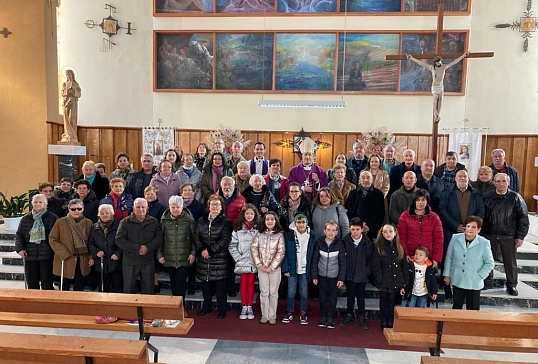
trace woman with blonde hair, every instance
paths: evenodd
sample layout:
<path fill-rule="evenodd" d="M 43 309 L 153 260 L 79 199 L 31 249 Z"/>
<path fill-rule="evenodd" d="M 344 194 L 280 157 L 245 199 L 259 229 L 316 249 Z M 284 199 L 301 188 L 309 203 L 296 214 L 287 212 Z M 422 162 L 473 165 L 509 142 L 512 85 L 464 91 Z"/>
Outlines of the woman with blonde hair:
<path fill-rule="evenodd" d="M 470 182 L 471 186 L 477 190 L 482 196 L 486 193 L 490 191 L 495 190 L 495 187 L 493 181 L 493 173 L 492 169 L 488 166 L 481 166 L 478 170 L 478 177 L 476 181 Z"/>

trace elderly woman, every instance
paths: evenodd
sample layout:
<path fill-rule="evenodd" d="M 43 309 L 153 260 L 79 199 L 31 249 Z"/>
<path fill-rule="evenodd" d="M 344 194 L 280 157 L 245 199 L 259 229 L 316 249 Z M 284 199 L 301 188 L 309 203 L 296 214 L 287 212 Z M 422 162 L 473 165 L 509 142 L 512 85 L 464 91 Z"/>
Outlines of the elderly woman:
<path fill-rule="evenodd" d="M 300 184 L 296 182 L 293 182 L 288 185 L 288 192 L 284 199 L 281 200 L 278 214 L 280 224 L 285 232 L 289 231 L 291 222 L 293 224 L 296 214 L 302 214 L 306 216 L 309 223 L 310 228 L 312 228 L 311 221 L 312 221 L 311 204 L 301 188 Z"/>
<path fill-rule="evenodd" d="M 334 195 L 328 187 L 321 187 L 312 204 L 312 230 L 316 236 L 321 237 L 325 235 L 324 230 L 326 222 L 332 220 L 338 223 L 339 228 L 338 231 L 338 239 L 342 239 L 349 231 L 349 221 L 344 208 L 337 200 Z"/>
<path fill-rule="evenodd" d="M 84 162 L 82 168 L 82 174 L 76 180 L 86 180 L 90 185 L 91 189 L 99 200 L 103 199 L 110 190 L 109 187 L 109 182 L 107 178 L 103 178 L 96 170 L 95 163 L 90 160 Z"/>
<path fill-rule="evenodd" d="M 225 166 L 225 159 L 224 155 L 220 152 L 214 152 L 211 157 L 211 163 L 204 167 L 200 183 L 200 187 L 202 195 L 204 201 L 208 201 L 209 197 L 220 189 L 220 184 L 222 177 L 227 176 L 232 176 L 232 171 Z"/>
<path fill-rule="evenodd" d="M 90 189 L 91 187 L 88 181 L 84 180 L 76 181 L 74 185 L 76 192 L 74 196 L 75 199 L 80 199 L 84 204 L 84 209 L 83 213 L 86 218 L 90 219 L 93 223 L 97 222 L 98 218 L 98 212 L 99 200 L 96 196 L 94 192 Z"/>
<path fill-rule="evenodd" d="M 58 217 L 47 210 L 47 197 L 43 194 L 35 194 L 32 199 L 32 211 L 24 216 L 21 220 L 16 235 L 15 250 L 24 261 L 25 278 L 27 283 L 28 289 L 34 289 L 53 290 L 53 261 L 54 253 L 49 244 L 49 235 L 54 224 Z"/>
<path fill-rule="evenodd" d="M 249 187 L 249 183 L 251 175 L 250 172 L 250 167 L 248 162 L 242 161 L 237 164 L 236 169 L 237 167 L 237 172 L 233 177 L 235 181 L 235 185 L 239 192 L 240 193 L 242 193 L 245 189 Z"/>
<path fill-rule="evenodd" d="M 493 181 L 493 173 L 492 169 L 488 166 L 481 166 L 478 171 L 478 178 L 475 182 L 470 182 L 471 186 L 477 190 L 483 197 L 487 192 L 495 190 L 495 187 Z"/>
<path fill-rule="evenodd" d="M 374 154 L 369 158 L 366 170 L 370 172 L 372 176 L 372 182 L 374 187 L 380 190 L 383 194 L 385 199 L 390 188 L 390 184 L 389 173 L 385 171 L 382 165 L 381 159 L 378 155 Z"/>
<path fill-rule="evenodd" d="M 194 234 L 196 233 L 196 223 L 188 209 L 184 208 L 183 198 L 179 196 L 172 196 L 169 200 L 169 207 L 165 212 L 161 220 L 164 242 L 157 250 L 156 255 L 159 262 L 164 265 L 164 270 L 169 274 L 170 278 L 171 288 L 173 296 L 181 296 L 184 300 L 187 287 L 187 281 L 188 269 L 195 260 Z"/>
<path fill-rule="evenodd" d="M 168 201 L 171 196 L 175 195 L 179 195 L 179 189 L 181 185 L 181 182 L 179 178 L 173 171 L 173 165 L 171 161 L 164 159 L 159 164 L 159 173 L 155 174 L 150 182 L 150 186 L 157 188 L 157 196 L 161 204 L 168 208 Z"/>
<path fill-rule="evenodd" d="M 92 255 L 97 258 L 97 263 L 94 267 L 100 275 L 100 284 L 99 291 L 106 292 L 123 293 L 122 263 L 122 251 L 115 243 L 115 237 L 119 224 L 119 220 L 114 218 L 114 209 L 112 205 L 106 204 L 101 204 L 98 210 L 99 221 L 92 226 L 88 242 L 88 247 Z"/>
<path fill-rule="evenodd" d="M 39 193 L 43 194 L 47 199 L 47 207 L 46 207 L 49 212 L 54 213 L 58 217 L 63 217 L 67 215 L 67 206 L 68 200 L 64 204 L 64 198 L 61 199 L 54 196 L 54 187 L 52 183 L 48 182 L 45 182 L 40 184 L 38 189 Z"/>
<path fill-rule="evenodd" d="M 125 188 L 126 184 L 124 178 L 112 178 L 110 181 L 111 192 L 104 197 L 100 202 L 100 206 L 104 204 L 112 205 L 114 209 L 114 217 L 116 220 L 120 220 L 128 216 L 132 212 L 134 199 L 131 195 L 125 192 Z"/>
<path fill-rule="evenodd" d="M 346 167 L 345 178 L 350 182 L 355 185 L 357 184 L 357 176 L 353 168 L 347 168 L 346 164 L 347 160 L 346 154 L 341 152 L 336 155 L 335 160 L 335 164 L 342 164 Z M 334 173 L 333 169 L 329 169 L 327 172 L 327 177 L 329 184 L 334 178 Z"/>
<path fill-rule="evenodd" d="M 241 194 L 245 197 L 246 203 L 250 203 L 254 205 L 262 215 L 270 211 L 277 212 L 279 207 L 278 203 L 272 193 L 270 192 L 265 184 L 265 180 L 262 175 L 258 174 L 253 174 L 250 178 L 249 182 L 250 186 L 245 189 Z"/>
<path fill-rule="evenodd" d="M 183 154 L 183 162 L 182 166 L 178 169 L 176 173 L 180 180 L 182 185 L 185 183 L 190 183 L 193 185 L 195 192 L 195 198 L 200 202 L 202 197 L 200 189 L 200 181 L 202 176 L 202 172 L 194 165 L 193 155 L 189 153 Z"/>
<path fill-rule="evenodd" d="M 74 283 L 73 290 L 78 291 L 84 291 L 84 277 L 88 275 L 94 263 L 94 259 L 88 249 L 87 243 L 92 225 L 92 221 L 84 217 L 83 213 L 84 207 L 83 202 L 79 199 L 72 199 L 68 205 L 68 215 L 57 220 L 52 229 L 49 236 L 49 243 L 54 252 L 53 274 L 64 277 L 63 285 L 62 289 L 69 290 L 71 283 Z"/>
<path fill-rule="evenodd" d="M 157 197 L 157 189 L 152 186 L 147 186 L 144 190 L 144 198 L 148 203 L 148 208 L 147 215 L 152 216 L 160 223 L 163 215 L 166 210 L 166 207 L 160 203 Z M 163 270 L 163 266 L 156 258 L 155 261 L 154 288 L 154 293 L 160 293 L 159 275 Z"/>
<path fill-rule="evenodd" d="M 435 267 L 442 260 L 443 254 L 443 244 L 444 238 L 442 224 L 438 215 L 429 208 L 429 193 L 425 190 L 421 189 L 417 189 L 413 196 L 412 203 L 408 210 L 404 211 L 398 220 L 397 229 L 405 253 L 408 259 L 415 254 L 415 251 L 418 246 L 425 246 L 430 252 L 430 259 Z"/>
<path fill-rule="evenodd" d="M 122 178 L 127 184 L 131 181 L 132 176 L 136 171 L 130 167 L 130 162 L 131 162 L 130 158 L 128 154 L 124 152 L 119 152 L 116 157 L 115 160 L 117 164 L 117 169 L 110 173 L 110 179 L 118 178 Z"/>
<path fill-rule="evenodd" d="M 194 163 L 199 170 L 202 171 L 204 167 L 208 164 L 209 160 L 209 154 L 210 150 L 207 144 L 203 143 L 200 143 L 197 148 L 197 150 L 195 154 L 194 155 Z"/>
<path fill-rule="evenodd" d="M 452 284 L 454 293 L 453 304 L 453 309 L 462 309 L 464 303 L 467 310 L 479 310 L 480 306 L 480 295 L 481 291 L 484 286 L 484 280 L 492 270 L 495 265 L 491 249 L 490 242 L 486 239 L 478 235 L 481 229 L 483 221 L 480 217 L 470 215 L 465 219 L 465 232 L 453 235 L 449 245 L 444 264 L 443 276 L 445 285 Z"/>
<path fill-rule="evenodd" d="M 347 168 L 345 164 L 338 163 L 333 166 L 332 170 L 333 180 L 329 183 L 328 187 L 333 193 L 338 202 L 343 206 L 344 206 L 351 191 L 355 190 L 356 186 L 350 182 L 346 178 L 346 170 Z"/>
<path fill-rule="evenodd" d="M 218 314 L 218 318 L 223 318 L 226 316 L 227 302 L 227 286 L 226 281 L 228 262 L 228 247 L 231 241 L 232 229 L 229 221 L 226 217 L 223 212 L 224 201 L 222 197 L 215 195 L 210 195 L 207 202 L 209 212 L 197 221 L 197 232 L 194 236 L 195 244 L 197 269 L 196 274 L 197 278 L 202 281 L 203 295 L 203 305 L 196 315 L 203 316 L 212 311 L 212 301 L 213 291 L 216 291 Z"/>

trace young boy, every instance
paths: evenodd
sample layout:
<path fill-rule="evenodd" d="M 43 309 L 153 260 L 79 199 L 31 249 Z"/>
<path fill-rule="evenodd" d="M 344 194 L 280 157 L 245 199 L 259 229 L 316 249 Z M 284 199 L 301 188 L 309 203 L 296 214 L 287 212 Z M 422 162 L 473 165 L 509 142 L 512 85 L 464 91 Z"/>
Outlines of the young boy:
<path fill-rule="evenodd" d="M 308 283 L 310 275 L 310 267 L 316 238 L 308 226 L 308 218 L 303 214 L 297 214 L 289 227 L 291 229 L 285 235 L 286 248 L 282 266 L 282 272 L 288 279 L 287 306 L 287 312 L 281 322 L 288 323 L 293 320 L 293 316 L 296 292 L 298 286 L 300 298 L 300 323 L 304 325 L 308 324 L 307 310 L 308 288 Z"/>
<path fill-rule="evenodd" d="M 434 302 L 437 298 L 438 287 L 436 273 L 436 269 L 429 258 L 430 252 L 426 247 L 420 246 L 416 249 L 414 257 L 412 257 L 409 266 L 409 282 L 406 288 L 406 294 L 407 300 L 406 307 L 426 307 L 428 295 Z"/>
<path fill-rule="evenodd" d="M 335 221 L 331 220 L 325 224 L 324 232 L 325 236 L 318 239 L 315 243 L 311 267 L 311 275 L 314 284 L 319 286 L 319 296 L 321 319 L 317 326 L 335 329 L 334 318 L 336 311 L 337 289 L 343 285 L 346 275 L 346 261 L 344 245 L 342 241 L 337 239 L 338 229 L 338 225 Z"/>
<path fill-rule="evenodd" d="M 346 235 L 343 239 L 346 255 L 346 276 L 347 298 L 347 311 L 346 315 L 339 326 L 346 326 L 354 323 L 354 312 L 355 298 L 357 301 L 359 324 L 360 328 L 365 330 L 369 329 L 366 319 L 365 300 L 365 288 L 368 281 L 371 270 L 370 266 L 372 257 L 373 248 L 373 244 L 364 232 L 363 225 L 363 221 L 359 218 L 355 217 L 350 220 L 350 233 Z"/>

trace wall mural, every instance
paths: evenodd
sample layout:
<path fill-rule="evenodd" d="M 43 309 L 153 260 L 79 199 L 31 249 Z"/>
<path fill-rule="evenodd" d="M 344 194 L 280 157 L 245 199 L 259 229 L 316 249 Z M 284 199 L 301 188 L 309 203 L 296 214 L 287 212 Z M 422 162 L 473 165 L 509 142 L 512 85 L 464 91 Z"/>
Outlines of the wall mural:
<path fill-rule="evenodd" d="M 415 12 L 436 13 L 440 3 L 444 3 L 445 11 L 460 13 L 470 13 L 470 0 L 276 0 L 251 0 L 247 1 L 241 0 L 154 0 L 153 16 L 182 16 L 186 14 L 192 14 L 210 16 L 221 13 L 248 13 L 252 15 L 264 16 L 268 13 L 295 14 L 300 13 L 342 13 L 347 12 L 406 13 Z"/>
<path fill-rule="evenodd" d="M 328 93 L 355 92 L 367 93 L 430 92 L 431 73 L 408 60 L 400 61 L 385 61 L 385 55 L 399 53 L 432 54 L 435 46 L 435 33 L 345 33 L 251 32 L 206 32 L 154 31 L 154 91 L 187 92 L 209 90 L 220 92 L 239 91 L 304 91 Z M 443 53 L 463 53 L 467 42 L 468 31 L 443 34 Z M 446 92 L 462 92 L 463 65 L 459 63 L 447 71 L 444 83 Z"/>

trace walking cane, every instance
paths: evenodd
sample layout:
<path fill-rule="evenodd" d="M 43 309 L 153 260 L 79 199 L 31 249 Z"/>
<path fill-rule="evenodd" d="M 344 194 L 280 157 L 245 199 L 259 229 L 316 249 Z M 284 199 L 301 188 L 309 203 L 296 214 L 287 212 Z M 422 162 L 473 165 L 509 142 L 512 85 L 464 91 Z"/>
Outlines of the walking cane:
<path fill-rule="evenodd" d="M 61 265 L 61 269 L 60 286 L 60 291 L 63 291 L 64 275 L 64 261 L 63 259 Z"/>
<path fill-rule="evenodd" d="M 101 271 L 101 292 L 104 292 L 104 262 L 104 257 L 101 257 L 101 263 L 100 261 Z"/>
<path fill-rule="evenodd" d="M 27 277 L 25 263 L 25 259 L 27 257 L 24 257 L 23 259 L 22 257 L 23 265 L 24 275 L 24 279 L 25 289 L 28 289 Z"/>

